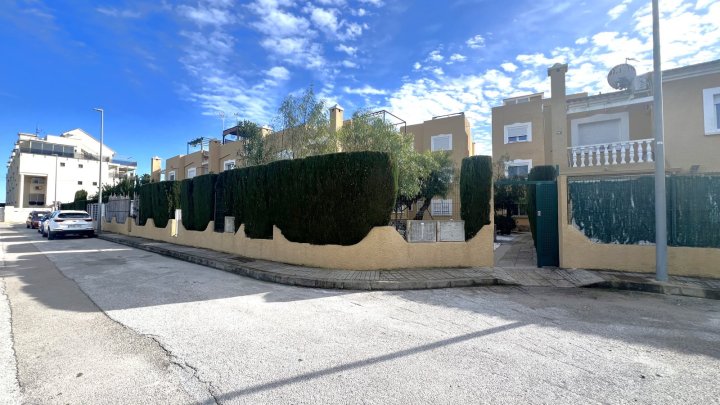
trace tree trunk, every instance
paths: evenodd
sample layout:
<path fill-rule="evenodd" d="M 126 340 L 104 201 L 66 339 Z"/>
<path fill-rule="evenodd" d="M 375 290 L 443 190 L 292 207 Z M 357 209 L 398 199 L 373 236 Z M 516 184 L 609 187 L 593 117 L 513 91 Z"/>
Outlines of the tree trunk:
<path fill-rule="evenodd" d="M 425 212 L 428 208 L 430 206 L 431 200 L 426 198 L 424 201 L 423 205 L 419 208 L 414 218 L 414 220 L 422 220 Z"/>

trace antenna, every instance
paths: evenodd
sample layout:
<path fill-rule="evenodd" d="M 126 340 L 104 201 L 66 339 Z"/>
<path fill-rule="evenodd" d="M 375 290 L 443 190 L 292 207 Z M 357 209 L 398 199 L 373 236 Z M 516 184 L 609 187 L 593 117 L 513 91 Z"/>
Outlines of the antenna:
<path fill-rule="evenodd" d="M 218 114 L 222 121 L 222 125 L 221 132 L 225 130 L 225 113 L 224 111 L 220 111 Z"/>

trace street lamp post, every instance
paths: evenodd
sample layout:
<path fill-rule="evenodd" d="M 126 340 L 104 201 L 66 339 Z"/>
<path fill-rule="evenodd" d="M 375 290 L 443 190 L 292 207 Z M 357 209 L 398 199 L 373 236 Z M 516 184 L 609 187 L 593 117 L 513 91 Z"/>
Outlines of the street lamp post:
<path fill-rule="evenodd" d="M 54 201 L 53 210 L 55 210 L 59 209 L 58 198 L 57 194 L 58 172 L 58 157 L 57 153 L 52 155 L 55 156 L 55 165 L 54 186 Z"/>
<path fill-rule="evenodd" d="M 104 109 L 100 108 L 94 108 L 94 110 L 100 112 L 100 137 L 101 135 L 99 154 L 99 179 L 98 184 L 99 188 L 98 197 L 97 228 L 97 232 L 100 233 L 102 229 L 101 230 L 102 218 L 101 219 L 102 211 L 102 166 L 103 160 L 102 153 L 104 141 Z"/>
<path fill-rule="evenodd" d="M 656 271 L 656 281 L 668 281 L 667 264 L 667 233 L 665 164 L 663 113 L 662 77 L 661 64 L 658 0 L 652 0 L 653 32 L 653 60 L 654 64 L 653 79 L 653 125 L 655 144 L 655 203 Z"/>

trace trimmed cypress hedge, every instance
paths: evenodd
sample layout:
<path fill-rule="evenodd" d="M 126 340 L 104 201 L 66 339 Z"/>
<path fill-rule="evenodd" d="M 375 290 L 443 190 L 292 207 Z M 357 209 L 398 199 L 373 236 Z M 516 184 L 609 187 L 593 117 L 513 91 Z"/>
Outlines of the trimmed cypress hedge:
<path fill-rule="evenodd" d="M 301 159 L 277 161 L 266 165 L 235 169 L 221 173 L 216 184 L 217 192 L 223 196 L 223 208 L 219 213 L 234 216 L 236 229 L 244 222 L 246 236 L 253 238 L 272 238 L 272 226 L 276 225 L 288 240 L 301 243 L 351 245 L 360 242 L 373 227 L 388 225 L 394 204 L 397 190 L 395 168 L 388 154 L 377 152 L 355 152 L 321 155 Z"/>
<path fill-rule="evenodd" d="M 537 226 L 536 186 L 532 184 L 528 185 L 527 200 L 527 213 L 534 245 L 537 246 L 536 228 Z M 555 167 L 550 165 L 544 165 L 542 166 L 536 166 L 531 169 L 528 175 L 528 181 L 551 181 L 556 180 L 557 174 Z"/>
<path fill-rule="evenodd" d="M 181 221 L 185 229 L 190 230 L 195 230 L 194 221 L 195 216 L 193 204 L 193 179 L 186 179 L 181 181 L 180 201 L 182 213 Z"/>
<path fill-rule="evenodd" d="M 151 183 L 141 186 L 139 195 L 140 197 L 140 225 L 145 225 L 148 218 L 152 218 L 156 227 L 163 228 L 167 226 L 169 219 L 174 218 L 174 213 L 175 209 L 180 207 L 180 181 L 162 181 L 164 182 Z"/>
<path fill-rule="evenodd" d="M 218 175 L 216 174 L 208 174 L 181 181 L 180 201 L 182 209 L 182 222 L 185 229 L 189 230 L 204 231 L 214 216 L 215 192 L 215 185 Z"/>
<path fill-rule="evenodd" d="M 193 225 L 197 231 L 204 231 L 214 216 L 215 197 L 214 192 L 218 174 L 208 174 L 199 176 L 193 178 L 192 203 L 194 216 L 193 221 Z"/>
<path fill-rule="evenodd" d="M 492 158 L 489 156 L 473 156 L 462 159 L 460 182 L 461 212 L 461 217 L 465 222 L 465 236 L 466 240 L 473 238 L 482 227 L 491 223 L 490 218 L 491 209 L 490 202 L 492 194 Z"/>

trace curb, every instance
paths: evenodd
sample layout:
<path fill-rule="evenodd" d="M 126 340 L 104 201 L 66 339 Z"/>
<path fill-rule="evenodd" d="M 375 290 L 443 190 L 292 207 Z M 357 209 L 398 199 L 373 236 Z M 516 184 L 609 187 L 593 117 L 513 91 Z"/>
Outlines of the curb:
<path fill-rule="evenodd" d="M 587 288 L 593 288 L 642 292 L 659 294 L 681 296 L 718 300 L 720 300 L 720 290 L 716 289 L 708 289 L 699 287 L 675 285 L 650 282 L 621 281 L 615 280 L 613 281 L 605 281 L 589 284 L 582 287 Z"/>
<path fill-rule="evenodd" d="M 118 239 L 101 234 L 99 238 L 105 240 L 188 262 L 236 274 L 257 280 L 293 286 L 329 289 L 364 290 L 412 290 L 504 285 L 511 286 L 516 286 L 520 284 L 494 277 L 472 277 L 461 279 L 407 280 L 400 281 L 380 280 L 369 281 L 365 280 L 347 280 L 310 278 L 277 273 L 258 269 L 226 260 L 217 260 L 125 239 Z"/>

